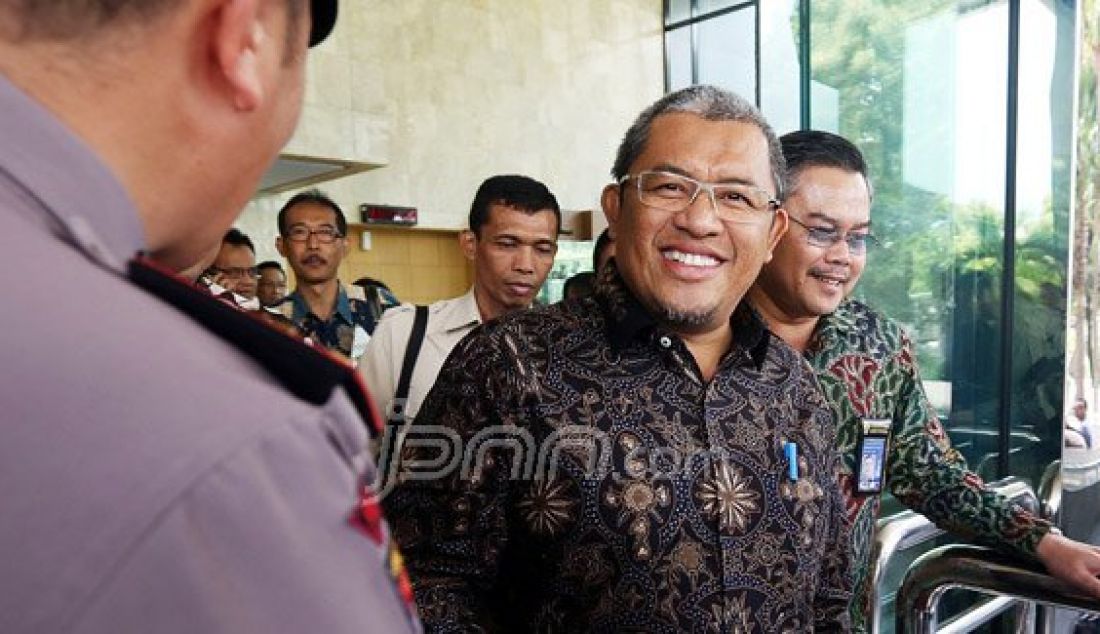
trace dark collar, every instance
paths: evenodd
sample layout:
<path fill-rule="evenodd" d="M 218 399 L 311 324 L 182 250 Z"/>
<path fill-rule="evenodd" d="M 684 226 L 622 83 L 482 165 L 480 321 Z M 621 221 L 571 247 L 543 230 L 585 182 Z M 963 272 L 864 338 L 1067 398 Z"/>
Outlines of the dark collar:
<path fill-rule="evenodd" d="M 250 314 L 213 297 L 148 259 L 138 258 L 129 263 L 129 278 L 136 285 L 177 309 L 236 349 L 262 366 L 288 391 L 300 399 L 317 406 L 326 405 L 336 388 L 342 387 L 366 424 L 369 433 L 376 436 L 381 431 L 381 421 L 376 417 L 373 403 L 358 372 L 334 353 L 306 345 L 300 340 L 270 326 Z"/>
<path fill-rule="evenodd" d="M 858 303 L 851 299 L 845 299 L 834 312 L 820 317 L 811 336 L 806 352 L 810 355 L 836 346 L 838 341 L 846 339 L 852 334 L 860 330 L 860 326 L 857 322 Z"/>
<path fill-rule="evenodd" d="M 605 313 L 608 338 L 613 349 L 622 350 L 639 338 L 664 330 L 630 290 L 619 273 L 612 258 L 598 276 L 595 295 Z M 763 364 L 768 348 L 770 336 L 763 321 L 747 301 L 742 301 L 731 316 L 730 323 L 733 334 L 733 349 L 745 351 L 758 369 Z"/>

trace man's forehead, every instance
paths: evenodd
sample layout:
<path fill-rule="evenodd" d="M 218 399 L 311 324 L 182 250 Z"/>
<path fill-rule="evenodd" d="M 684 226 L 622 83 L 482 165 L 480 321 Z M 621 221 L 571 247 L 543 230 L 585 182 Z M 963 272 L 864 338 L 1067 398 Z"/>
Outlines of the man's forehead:
<path fill-rule="evenodd" d="M 336 213 L 328 206 L 313 202 L 304 202 L 295 205 L 287 211 L 287 220 L 289 225 L 300 224 L 325 224 L 336 225 Z"/>
<path fill-rule="evenodd" d="M 856 172 L 846 172 L 834 169 L 823 170 L 815 168 L 801 173 L 795 182 L 795 187 L 786 198 L 783 206 L 789 211 L 797 213 L 801 220 L 819 220 L 839 225 L 866 226 L 871 224 L 871 207 L 869 195 L 861 175 Z"/>
<path fill-rule="evenodd" d="M 486 220 L 482 228 L 491 230 L 494 235 L 503 234 L 513 234 L 518 235 L 530 233 L 545 234 L 552 239 L 556 237 L 556 230 L 557 219 L 552 208 L 547 208 L 534 211 L 528 211 L 502 203 L 490 203 Z"/>
<path fill-rule="evenodd" d="M 834 211 L 826 209 L 816 209 L 814 210 L 807 210 L 800 214 L 800 219 L 804 221 L 815 221 L 840 227 L 863 228 L 871 226 L 871 219 L 869 214 L 855 213 L 847 213 L 847 210 L 840 210 Z M 795 211 L 799 211 L 796 207 Z"/>
<path fill-rule="evenodd" d="M 767 138 L 761 128 L 754 122 L 743 120 L 710 120 L 691 113 L 666 113 L 655 118 L 642 152 L 631 167 L 632 172 L 661 167 L 703 180 L 745 182 L 768 188 L 772 187 L 771 162 Z"/>

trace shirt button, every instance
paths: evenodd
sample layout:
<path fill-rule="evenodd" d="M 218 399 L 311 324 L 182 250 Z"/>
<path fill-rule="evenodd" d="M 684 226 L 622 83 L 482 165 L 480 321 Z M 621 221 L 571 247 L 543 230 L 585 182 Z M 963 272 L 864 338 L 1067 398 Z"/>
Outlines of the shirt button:
<path fill-rule="evenodd" d="M 665 335 L 666 336 L 661 336 L 659 340 L 659 344 L 664 348 L 670 348 L 672 344 L 672 340 L 669 336 Z"/>

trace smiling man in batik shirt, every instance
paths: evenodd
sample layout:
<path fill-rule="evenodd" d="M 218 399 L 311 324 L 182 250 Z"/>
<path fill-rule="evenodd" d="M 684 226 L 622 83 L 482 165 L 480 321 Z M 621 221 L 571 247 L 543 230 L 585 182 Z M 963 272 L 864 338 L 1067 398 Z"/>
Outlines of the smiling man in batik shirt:
<path fill-rule="evenodd" d="M 789 190 L 784 202 L 792 227 L 780 242 L 749 297 L 772 331 L 802 352 L 814 368 L 837 417 L 837 443 L 843 458 L 840 482 L 852 521 L 853 561 L 858 580 L 853 605 L 853 622 L 857 629 L 865 628 L 871 580 L 867 578 L 872 541 L 883 488 L 888 488 L 898 500 L 949 531 L 1005 550 L 1037 555 L 1052 573 L 1100 597 L 1100 584 L 1093 575 L 1100 570 L 1100 551 L 1051 533 L 1051 525 L 987 488 L 954 448 L 924 393 L 911 340 L 897 324 L 858 301 L 847 299 L 863 272 L 870 236 L 871 189 L 860 150 L 843 138 L 827 132 L 803 131 L 786 134 L 781 140 L 788 167 Z"/>
<path fill-rule="evenodd" d="M 784 179 L 783 161 L 774 133 L 750 103 L 717 88 L 697 86 L 668 95 L 643 112 L 626 134 L 601 201 L 616 241 L 616 259 L 600 276 L 595 296 L 508 315 L 474 330 L 451 354 L 408 435 L 397 485 L 386 500 L 428 631 L 581 632 L 723 632 L 845 630 L 850 587 L 846 524 L 837 479 L 831 415 L 808 365 L 739 304 L 788 222 L 778 203 Z"/>

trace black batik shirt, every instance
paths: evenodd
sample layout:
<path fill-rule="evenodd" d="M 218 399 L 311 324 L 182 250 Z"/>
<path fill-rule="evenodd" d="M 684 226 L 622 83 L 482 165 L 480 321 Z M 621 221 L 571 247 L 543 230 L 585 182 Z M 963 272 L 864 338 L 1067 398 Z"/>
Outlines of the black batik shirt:
<path fill-rule="evenodd" d="M 767 332 L 752 312 L 741 308 L 732 319 L 735 341 L 710 382 L 704 381 L 683 340 L 654 323 L 613 270 L 601 280 L 595 297 L 512 314 L 475 330 L 453 350 L 405 441 L 397 484 L 383 501 L 410 572 L 424 624 L 428 632 L 775 632 L 846 629 L 851 585 L 847 526 L 837 482 L 832 418 L 811 369 L 795 351 Z M 797 443 L 798 478 L 791 480 L 783 443 Z"/>

